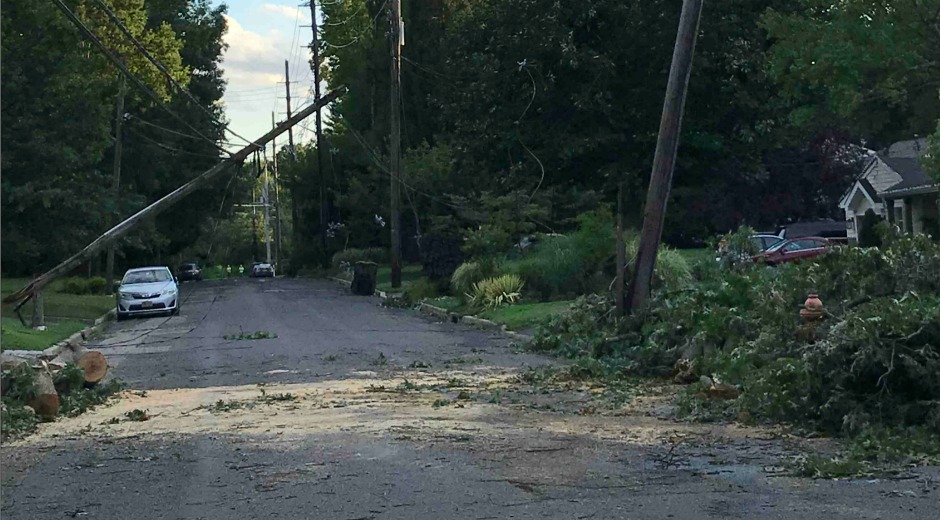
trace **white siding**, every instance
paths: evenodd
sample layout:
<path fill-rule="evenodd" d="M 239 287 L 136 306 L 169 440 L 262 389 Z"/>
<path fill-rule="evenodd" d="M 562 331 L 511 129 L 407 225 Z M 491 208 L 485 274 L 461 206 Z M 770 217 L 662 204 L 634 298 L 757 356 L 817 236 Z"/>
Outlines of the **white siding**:
<path fill-rule="evenodd" d="M 881 193 L 902 180 L 901 176 L 876 157 L 874 162 L 867 172 L 864 174 L 864 178 L 870 183 L 877 193 Z"/>

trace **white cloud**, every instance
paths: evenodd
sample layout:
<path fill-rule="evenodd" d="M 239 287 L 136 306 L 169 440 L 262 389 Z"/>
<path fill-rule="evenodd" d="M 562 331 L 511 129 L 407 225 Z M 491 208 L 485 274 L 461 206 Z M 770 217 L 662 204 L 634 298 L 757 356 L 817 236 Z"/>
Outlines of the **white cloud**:
<path fill-rule="evenodd" d="M 310 22 L 309 12 L 308 8 L 287 5 L 273 4 L 263 4 L 262 8 L 266 11 L 278 14 L 294 21 L 298 20 L 298 15 L 300 20 L 306 23 Z"/>
<path fill-rule="evenodd" d="M 276 108 L 278 120 L 283 119 L 284 105 L 283 97 L 284 59 L 291 59 L 292 97 L 296 99 L 295 109 L 306 99 L 310 74 L 306 60 L 310 53 L 298 45 L 292 53 L 292 36 L 289 31 L 292 22 L 280 23 L 280 29 L 271 29 L 264 32 L 253 31 L 231 16 L 225 15 L 228 30 L 223 38 L 228 47 L 223 57 L 222 67 L 227 86 L 223 101 L 233 129 L 246 137 L 260 135 L 270 128 L 272 108 Z"/>

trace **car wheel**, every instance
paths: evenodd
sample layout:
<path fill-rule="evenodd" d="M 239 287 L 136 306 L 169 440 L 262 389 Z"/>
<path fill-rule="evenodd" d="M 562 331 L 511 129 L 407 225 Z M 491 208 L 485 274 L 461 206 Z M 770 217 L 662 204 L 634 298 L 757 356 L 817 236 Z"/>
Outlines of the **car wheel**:
<path fill-rule="evenodd" d="M 178 316 L 180 313 L 180 306 L 178 302 L 176 308 L 171 311 L 170 315 L 173 316 Z"/>
<path fill-rule="evenodd" d="M 124 321 L 127 319 L 127 315 L 119 312 L 117 312 L 116 315 L 116 321 Z"/>

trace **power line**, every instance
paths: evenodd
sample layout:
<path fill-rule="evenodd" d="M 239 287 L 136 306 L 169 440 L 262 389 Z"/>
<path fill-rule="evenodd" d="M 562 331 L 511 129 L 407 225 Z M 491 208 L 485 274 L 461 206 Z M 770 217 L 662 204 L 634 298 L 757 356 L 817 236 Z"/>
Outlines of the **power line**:
<path fill-rule="evenodd" d="M 205 154 L 183 150 L 161 143 L 130 127 L 127 129 L 132 133 L 142 138 L 150 144 L 168 152 L 190 155 L 208 159 L 219 160 L 220 156 L 213 156 Z"/>
<path fill-rule="evenodd" d="M 95 3 L 106 13 L 109 18 L 132 43 L 144 57 L 146 57 L 170 82 L 175 87 L 191 102 L 205 113 L 213 123 L 219 125 L 225 130 L 246 142 L 252 144 L 256 144 L 233 131 L 226 125 L 217 119 L 215 115 L 211 112 L 201 103 L 186 89 L 181 85 L 177 81 L 161 62 L 151 55 L 143 45 L 137 39 L 124 25 L 120 18 L 105 4 L 103 0 L 95 0 Z M 61 4 L 61 0 L 53 0 L 57 3 Z"/>
<path fill-rule="evenodd" d="M 109 47 L 104 44 L 61 0 L 52 0 L 63 13 L 99 50 L 103 55 L 143 92 L 169 114 L 205 140 L 225 153 L 230 153 L 214 141 L 203 135 L 179 115 L 172 111 L 148 85 L 141 80 L 128 69 Z"/>
<path fill-rule="evenodd" d="M 155 128 L 164 132 L 170 133 L 178 136 L 200 141 L 202 140 L 200 137 L 167 128 L 145 120 L 137 116 L 132 116 L 128 117 L 130 121 L 134 121 Z M 234 144 L 227 141 L 221 141 L 225 144 Z"/>

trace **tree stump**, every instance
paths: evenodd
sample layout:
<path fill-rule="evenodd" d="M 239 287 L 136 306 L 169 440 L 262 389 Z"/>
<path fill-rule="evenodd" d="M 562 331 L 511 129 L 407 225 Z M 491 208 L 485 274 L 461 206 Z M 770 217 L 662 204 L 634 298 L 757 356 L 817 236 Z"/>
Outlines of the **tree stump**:
<path fill-rule="evenodd" d="M 355 263 L 353 280 L 351 286 L 352 293 L 358 295 L 370 296 L 374 294 L 377 281 L 377 264 L 373 262 L 360 261 Z"/>

